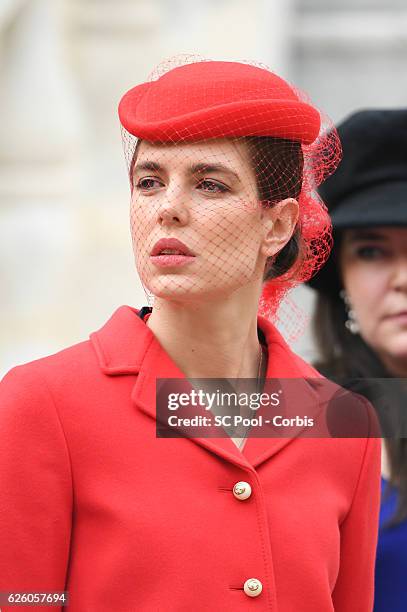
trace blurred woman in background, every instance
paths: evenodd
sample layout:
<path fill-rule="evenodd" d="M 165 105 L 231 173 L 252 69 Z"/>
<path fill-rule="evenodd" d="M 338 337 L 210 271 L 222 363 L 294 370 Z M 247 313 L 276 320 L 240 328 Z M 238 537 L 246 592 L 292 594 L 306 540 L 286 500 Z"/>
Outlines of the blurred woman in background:
<path fill-rule="evenodd" d="M 407 378 L 407 109 L 395 110 L 366 110 L 353 114 L 338 127 L 343 150 L 343 160 L 337 172 L 326 180 L 319 191 L 330 212 L 334 230 L 334 246 L 327 264 L 308 284 L 318 291 L 313 323 L 320 360 L 315 366 L 328 378 L 339 378 L 344 386 L 352 385 L 360 393 L 364 393 L 380 413 L 381 407 L 373 389 L 381 388 L 381 400 L 386 399 L 391 408 L 393 425 L 389 423 L 389 410 L 380 416 L 386 428 L 382 459 L 382 495 L 379 538 L 376 565 L 375 612 L 399 612 L 407 610 L 407 434 L 402 424 L 407 406 L 406 381 L 398 380 Z M 383 379 L 376 381 L 363 383 L 362 379 Z"/>

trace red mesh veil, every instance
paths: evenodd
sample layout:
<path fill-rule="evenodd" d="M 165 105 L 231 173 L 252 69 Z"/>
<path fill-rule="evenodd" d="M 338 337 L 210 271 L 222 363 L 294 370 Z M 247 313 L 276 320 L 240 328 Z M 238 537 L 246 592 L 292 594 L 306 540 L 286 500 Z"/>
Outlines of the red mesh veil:
<path fill-rule="evenodd" d="M 312 104 L 306 95 L 262 65 L 249 62 L 220 62 L 193 56 L 178 56 L 159 65 L 146 82 L 133 88 L 124 95 L 119 106 L 123 143 L 131 185 L 131 232 L 137 268 L 150 305 L 157 304 L 157 298 L 178 299 L 223 299 L 238 291 L 242 299 L 258 299 L 258 312 L 280 327 L 289 341 L 295 340 L 304 328 L 305 315 L 288 295 L 294 287 L 313 276 L 326 261 L 332 245 L 332 227 L 326 207 L 317 194 L 317 186 L 336 169 L 341 153 L 340 142 L 332 122 Z M 298 201 L 298 220 L 292 237 L 278 247 L 271 238 L 278 208 L 291 199 Z M 177 243 L 157 243 L 168 238 L 181 241 Z"/>

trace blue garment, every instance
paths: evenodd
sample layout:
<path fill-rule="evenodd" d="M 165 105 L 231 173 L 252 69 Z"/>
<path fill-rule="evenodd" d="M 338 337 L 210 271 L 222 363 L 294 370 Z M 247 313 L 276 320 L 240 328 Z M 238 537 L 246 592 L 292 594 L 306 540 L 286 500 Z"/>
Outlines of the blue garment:
<path fill-rule="evenodd" d="M 378 544 L 376 560 L 375 579 L 375 589 L 374 612 L 407 612 L 407 520 L 392 528 L 383 528 L 384 523 L 391 519 L 396 508 L 398 495 L 397 488 L 391 487 L 389 496 L 384 496 L 387 489 L 387 481 L 382 477 L 381 488 L 382 499 L 380 511 Z"/>

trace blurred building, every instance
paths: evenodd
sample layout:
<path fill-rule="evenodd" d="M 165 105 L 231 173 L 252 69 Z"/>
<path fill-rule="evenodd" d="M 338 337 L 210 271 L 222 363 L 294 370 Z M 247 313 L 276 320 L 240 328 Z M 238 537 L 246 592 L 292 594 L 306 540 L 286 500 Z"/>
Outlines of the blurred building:
<path fill-rule="evenodd" d="M 404 0 L 271 0 L 132 0 L 2 0 L 0 7 L 0 240 L 1 320 L 0 375 L 14 365 L 54 352 L 68 345 L 87 338 L 121 303 L 139 307 L 147 302 L 135 272 L 128 219 L 129 193 L 116 108 L 122 93 L 145 78 L 159 61 L 180 53 L 196 53 L 213 59 L 251 59 L 263 62 L 308 92 L 313 101 L 337 121 L 356 108 L 371 106 L 404 106 L 407 92 L 407 6 Z M 294 292 L 295 301 L 308 313 L 312 307 L 312 293 L 302 287 Z M 299 340 L 295 348 L 307 358 L 313 357 L 313 345 L 308 331 Z"/>

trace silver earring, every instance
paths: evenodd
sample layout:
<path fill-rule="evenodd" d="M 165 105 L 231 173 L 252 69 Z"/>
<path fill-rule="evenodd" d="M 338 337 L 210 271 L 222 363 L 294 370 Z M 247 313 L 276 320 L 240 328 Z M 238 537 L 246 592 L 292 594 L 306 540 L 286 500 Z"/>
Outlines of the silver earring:
<path fill-rule="evenodd" d="M 353 334 L 358 334 L 360 331 L 360 327 L 357 321 L 356 317 L 355 312 L 352 307 L 349 297 L 343 288 L 339 293 L 339 295 L 344 302 L 347 316 L 347 320 L 345 322 L 345 327 Z"/>

